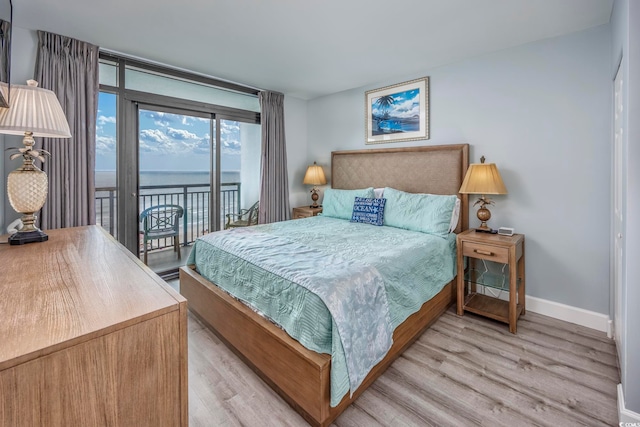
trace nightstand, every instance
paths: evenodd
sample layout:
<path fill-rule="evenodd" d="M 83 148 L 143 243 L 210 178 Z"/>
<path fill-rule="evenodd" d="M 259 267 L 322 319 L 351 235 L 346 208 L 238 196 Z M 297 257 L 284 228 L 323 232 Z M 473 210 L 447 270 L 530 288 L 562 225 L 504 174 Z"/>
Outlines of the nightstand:
<path fill-rule="evenodd" d="M 517 321 L 520 315 L 525 313 L 525 254 L 524 235 L 518 234 L 507 236 L 478 232 L 472 229 L 460 233 L 457 238 L 457 314 L 462 315 L 467 311 L 494 319 L 503 322 L 508 323 L 510 332 L 515 334 L 517 330 Z M 478 264 L 486 261 L 503 264 L 508 268 L 508 273 L 491 273 L 485 268 L 477 268 Z M 491 289 L 508 292 L 510 300 L 506 301 L 478 291 L 482 290 L 486 291 Z M 464 257 L 468 257 L 469 265 L 465 274 Z"/>
<path fill-rule="evenodd" d="M 312 208 L 308 206 L 299 207 L 293 208 L 292 219 L 298 219 L 312 217 L 317 215 L 323 211 L 322 207 L 316 208 Z"/>

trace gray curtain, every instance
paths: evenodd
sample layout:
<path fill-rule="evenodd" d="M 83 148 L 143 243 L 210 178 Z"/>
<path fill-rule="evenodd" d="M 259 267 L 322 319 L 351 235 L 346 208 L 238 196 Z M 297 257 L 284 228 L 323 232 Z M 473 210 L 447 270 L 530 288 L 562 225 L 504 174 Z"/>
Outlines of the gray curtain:
<path fill-rule="evenodd" d="M 258 223 L 262 224 L 286 220 L 290 219 L 291 214 L 290 209 L 288 185 L 287 164 L 284 117 L 284 95 L 276 92 L 263 91 L 258 94 L 261 108 L 261 125 L 262 145 L 261 168 L 261 185 Z"/>
<path fill-rule="evenodd" d="M 95 224 L 95 181 L 94 177 L 95 159 L 97 105 L 99 91 L 98 68 L 98 47 L 90 44 L 66 37 L 38 30 L 38 49 L 35 73 L 35 80 L 39 81 L 39 86 L 53 91 L 57 96 L 68 120 L 72 136 L 70 139 L 59 139 L 43 138 L 43 148 L 51 153 L 51 158 L 46 161 L 43 167 L 49 178 L 49 195 L 41 213 L 41 228 L 52 229 Z"/>

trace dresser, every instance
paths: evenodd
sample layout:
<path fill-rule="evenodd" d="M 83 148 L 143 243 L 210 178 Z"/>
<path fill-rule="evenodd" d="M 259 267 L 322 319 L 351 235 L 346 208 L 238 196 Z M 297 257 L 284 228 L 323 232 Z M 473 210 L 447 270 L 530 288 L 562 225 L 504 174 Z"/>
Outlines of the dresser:
<path fill-rule="evenodd" d="M 97 225 L 48 231 L 48 242 L 18 246 L 0 245 L 0 426 L 188 426 L 187 379 L 187 301 Z"/>

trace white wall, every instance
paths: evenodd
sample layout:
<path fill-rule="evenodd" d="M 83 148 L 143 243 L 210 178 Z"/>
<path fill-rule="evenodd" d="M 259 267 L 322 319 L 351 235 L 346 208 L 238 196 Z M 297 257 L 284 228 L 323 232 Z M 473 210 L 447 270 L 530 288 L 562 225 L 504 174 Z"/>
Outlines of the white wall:
<path fill-rule="evenodd" d="M 446 144 L 466 142 L 470 144 L 472 161 L 478 162 L 481 155 L 498 165 L 509 192 L 507 196 L 496 196 L 490 226 L 514 226 L 516 231 L 526 234 L 527 294 L 601 313 L 609 314 L 609 227 L 611 100 L 611 42 L 609 25 L 582 32 L 524 45 L 397 79 L 308 101 L 308 163 L 314 160 L 329 166 L 331 150 Z M 431 140 L 364 146 L 364 91 L 423 76 L 431 77 Z M 475 209 L 472 209 L 470 225 L 476 224 Z"/>

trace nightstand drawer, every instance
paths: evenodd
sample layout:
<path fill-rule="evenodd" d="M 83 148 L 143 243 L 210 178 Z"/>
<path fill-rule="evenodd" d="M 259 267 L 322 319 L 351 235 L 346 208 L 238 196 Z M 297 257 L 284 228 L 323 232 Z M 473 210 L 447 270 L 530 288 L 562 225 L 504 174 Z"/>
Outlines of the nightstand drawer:
<path fill-rule="evenodd" d="M 508 263 L 508 248 L 486 245 L 488 244 L 479 244 L 465 241 L 462 245 L 463 256 L 467 256 L 502 263 Z"/>
<path fill-rule="evenodd" d="M 312 217 L 322 213 L 322 207 L 314 208 L 309 207 L 311 206 L 303 206 L 299 207 L 293 208 L 292 215 L 291 214 L 292 220 Z"/>

